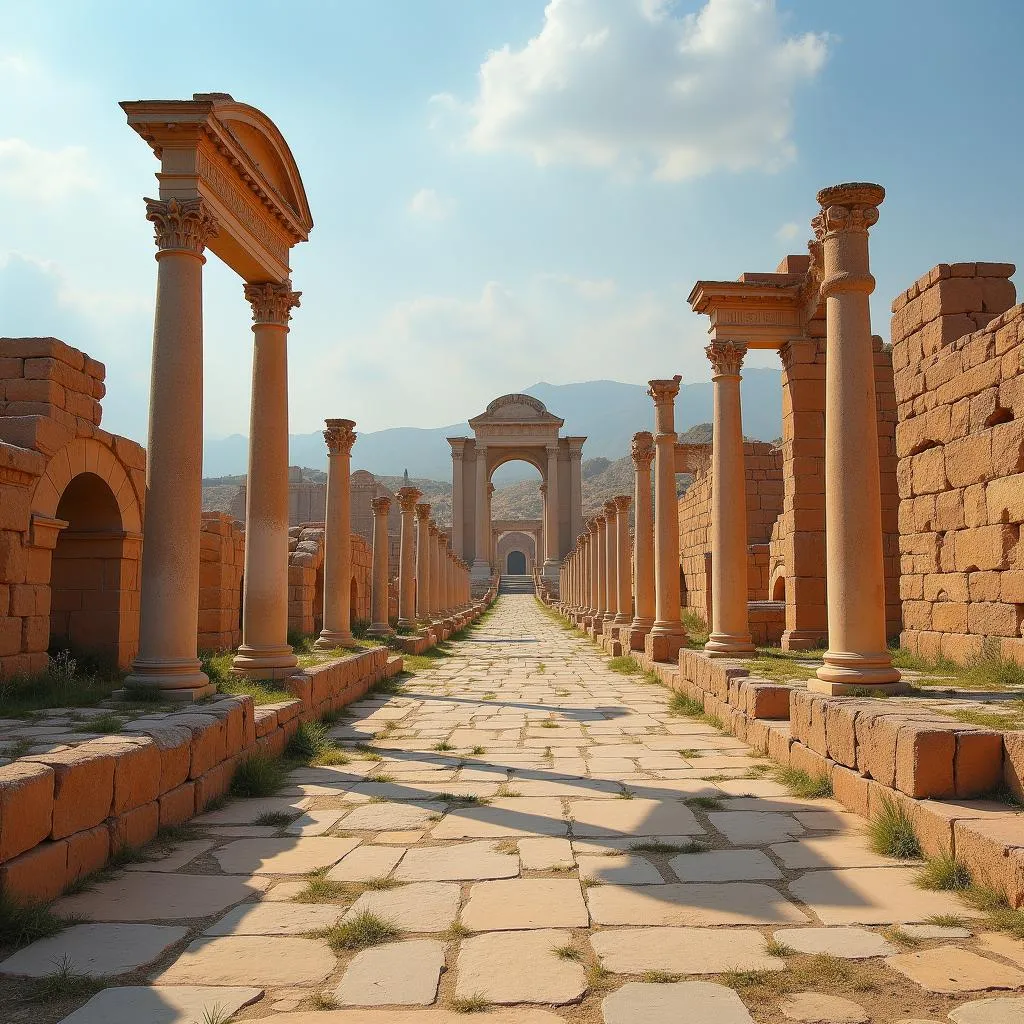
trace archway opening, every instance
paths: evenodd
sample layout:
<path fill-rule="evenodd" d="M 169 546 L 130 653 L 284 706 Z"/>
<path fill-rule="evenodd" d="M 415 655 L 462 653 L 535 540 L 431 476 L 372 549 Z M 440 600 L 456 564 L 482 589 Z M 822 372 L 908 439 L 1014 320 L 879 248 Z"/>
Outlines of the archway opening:
<path fill-rule="evenodd" d="M 69 526 L 60 532 L 51 560 L 50 653 L 68 649 L 89 668 L 104 670 L 126 667 L 134 653 L 127 596 L 137 590 L 138 560 L 125 558 L 125 534 L 120 510 L 115 497 L 106 481 L 95 474 L 86 472 L 74 477 L 66 487 L 56 510 L 56 518 L 67 521 Z"/>
<path fill-rule="evenodd" d="M 506 573 L 509 575 L 525 575 L 527 570 L 527 561 L 525 553 L 517 549 L 509 552 L 506 559 Z"/>
<path fill-rule="evenodd" d="M 771 600 L 776 601 L 785 601 L 786 597 L 786 579 L 784 573 L 780 573 L 774 582 L 771 594 Z"/>

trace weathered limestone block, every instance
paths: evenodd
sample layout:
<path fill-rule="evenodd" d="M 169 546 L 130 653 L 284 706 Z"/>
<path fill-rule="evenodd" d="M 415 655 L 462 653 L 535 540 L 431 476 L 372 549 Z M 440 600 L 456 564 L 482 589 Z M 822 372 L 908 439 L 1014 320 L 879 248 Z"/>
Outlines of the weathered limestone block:
<path fill-rule="evenodd" d="M 123 730 L 125 734 L 139 733 L 150 736 L 159 752 L 160 761 L 159 782 L 159 793 L 165 793 L 181 785 L 189 776 L 192 743 L 191 732 L 183 726 L 169 723 L 170 719 L 150 720 L 143 719 L 127 723 Z"/>
<path fill-rule="evenodd" d="M 139 847 L 152 840 L 156 835 L 161 824 L 160 817 L 160 802 L 155 800 L 149 803 L 135 807 L 119 815 L 108 818 L 106 824 L 109 831 L 111 849 L 115 851 L 123 847 Z"/>
<path fill-rule="evenodd" d="M 173 724 L 186 729 L 191 733 L 191 753 L 188 779 L 194 780 L 225 759 L 225 737 L 226 731 L 224 722 L 210 714 L 188 713 L 180 713 L 172 716 Z"/>
<path fill-rule="evenodd" d="M 55 842 L 44 841 L 28 851 L 0 865 L 0 889 L 12 897 L 22 901 L 49 901 L 60 895 L 67 883 L 68 842 L 64 838 Z"/>
<path fill-rule="evenodd" d="M 67 854 L 66 881 L 70 882 L 99 870 L 105 865 L 111 852 L 111 839 L 108 827 L 104 824 L 90 829 L 77 832 L 67 838 Z"/>
<path fill-rule="evenodd" d="M 196 814 L 195 785 L 191 782 L 186 782 L 176 788 L 163 793 L 159 800 L 159 827 L 181 824 Z"/>
<path fill-rule="evenodd" d="M 49 766 L 54 772 L 53 818 L 50 837 L 56 840 L 99 824 L 109 815 L 113 797 L 114 757 L 101 745 L 86 743 L 75 748 L 46 754 L 32 755 L 27 760 Z"/>
<path fill-rule="evenodd" d="M 50 834 L 52 826 L 54 787 L 55 778 L 53 769 L 46 765 L 24 761 L 17 761 L 0 768 L 0 862 L 8 860 L 40 843 Z"/>
<path fill-rule="evenodd" d="M 1004 817 L 985 820 L 956 821 L 954 828 L 954 838 L 957 856 L 971 867 L 972 874 L 976 881 L 1002 891 L 1012 907 L 1024 906 L 1024 823 L 1020 815 L 1008 814 Z"/>

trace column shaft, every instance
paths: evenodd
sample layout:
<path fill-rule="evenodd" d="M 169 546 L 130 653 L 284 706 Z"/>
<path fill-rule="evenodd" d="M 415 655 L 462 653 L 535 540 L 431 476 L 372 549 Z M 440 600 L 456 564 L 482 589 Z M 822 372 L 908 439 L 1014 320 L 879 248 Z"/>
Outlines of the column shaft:
<path fill-rule="evenodd" d="M 605 523 L 606 521 L 604 554 L 605 558 L 605 608 L 603 618 L 604 622 L 611 624 L 616 618 L 618 593 L 617 586 L 617 508 L 614 501 L 606 501 L 604 505 Z"/>
<path fill-rule="evenodd" d="M 476 461 L 475 477 L 476 483 L 475 514 L 475 551 L 472 571 L 473 579 L 481 582 L 490 579 L 491 571 L 489 551 L 490 543 L 490 527 L 487 458 L 486 448 L 478 444 L 475 451 Z"/>
<path fill-rule="evenodd" d="M 559 493 L 558 466 L 558 444 L 547 446 L 547 461 L 546 492 L 544 506 L 545 547 L 544 576 L 557 578 L 557 570 L 560 563 L 559 536 Z"/>
<path fill-rule="evenodd" d="M 373 516 L 372 562 L 371 617 L 371 622 L 368 632 L 374 635 L 389 635 L 394 631 L 390 628 L 388 611 L 389 597 L 389 545 L 388 522 L 391 500 L 387 495 L 372 499 L 371 505 Z"/>
<path fill-rule="evenodd" d="M 631 453 L 634 464 L 634 555 L 633 565 L 635 598 L 635 611 L 630 633 L 630 647 L 634 650 L 644 650 L 644 639 L 654 623 L 655 605 L 654 534 L 652 503 L 651 467 L 655 454 L 654 439 L 652 433 L 644 431 L 634 435 L 631 445 Z"/>
<path fill-rule="evenodd" d="M 631 624 L 633 611 L 632 602 L 630 542 L 628 524 L 628 510 L 632 500 L 628 495 L 620 495 L 614 499 L 617 511 L 616 551 L 617 608 L 614 623 L 619 626 L 627 626 Z"/>
<path fill-rule="evenodd" d="M 337 647 L 351 642 L 351 534 L 350 459 L 352 446 L 355 440 L 354 421 L 346 419 L 328 419 L 324 435 L 329 451 L 324 546 L 324 611 L 322 632 L 314 646 L 321 649 Z"/>
<path fill-rule="evenodd" d="M 416 610 L 417 618 L 421 624 L 428 624 L 432 621 L 430 598 L 430 552 L 429 517 L 431 506 L 425 503 L 415 505 L 417 524 L 416 598 Z"/>
<path fill-rule="evenodd" d="M 415 594 L 416 590 L 415 571 L 415 529 L 414 524 L 415 504 L 421 493 L 418 489 L 411 487 L 402 487 L 397 494 L 401 512 L 400 553 L 399 558 L 399 628 L 412 629 L 416 626 Z"/>

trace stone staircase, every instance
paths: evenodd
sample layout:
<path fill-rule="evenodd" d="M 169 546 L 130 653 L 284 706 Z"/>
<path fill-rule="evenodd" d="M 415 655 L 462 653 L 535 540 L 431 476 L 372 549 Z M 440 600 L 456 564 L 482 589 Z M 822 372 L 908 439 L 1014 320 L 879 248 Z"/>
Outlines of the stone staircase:
<path fill-rule="evenodd" d="M 502 575 L 500 578 L 498 594 L 530 594 L 532 595 L 536 593 L 534 581 L 532 575 Z"/>

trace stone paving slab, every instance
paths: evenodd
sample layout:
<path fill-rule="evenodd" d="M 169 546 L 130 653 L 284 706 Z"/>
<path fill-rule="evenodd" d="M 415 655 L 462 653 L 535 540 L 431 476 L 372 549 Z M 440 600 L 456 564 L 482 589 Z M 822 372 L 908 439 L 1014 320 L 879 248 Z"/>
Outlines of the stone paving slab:
<path fill-rule="evenodd" d="M 405 848 L 396 846 L 361 845 L 344 856 L 341 861 L 334 865 L 326 876 L 330 881 L 351 882 L 366 881 L 388 876 L 405 854 Z"/>
<path fill-rule="evenodd" d="M 805 923 L 806 919 L 803 913 L 774 889 L 764 884 L 735 882 L 718 884 L 676 883 L 657 886 L 601 886 L 587 890 L 587 901 L 594 923 L 602 925 L 662 925 L 706 927 L 719 925 Z"/>
<path fill-rule="evenodd" d="M 494 841 L 481 841 L 411 849 L 406 853 L 393 877 L 403 881 L 445 881 L 509 878 L 519 875 L 519 858 L 513 854 L 504 854 L 496 851 Z"/>
<path fill-rule="evenodd" d="M 343 907 L 329 904 L 307 904 L 280 902 L 265 902 L 253 904 L 244 904 L 234 908 L 202 932 L 206 936 L 250 935 L 300 935 L 332 925 L 342 917 Z"/>
<path fill-rule="evenodd" d="M 889 867 L 907 866 L 909 862 L 881 856 L 870 850 L 864 837 L 858 834 L 803 838 L 795 841 L 773 844 L 769 848 L 782 862 L 786 868 L 801 870 L 827 868 Z"/>
<path fill-rule="evenodd" d="M 322 866 L 334 864 L 357 846 L 361 840 L 353 838 L 297 837 L 298 838 L 239 839 L 216 850 L 213 855 L 225 873 L 246 875 L 255 874 L 306 874 Z"/>
<path fill-rule="evenodd" d="M 924 951 L 898 954 L 887 959 L 887 966 L 906 976 L 929 992 L 954 994 L 992 989 L 1015 989 L 1024 987 L 1024 971 L 994 961 L 958 947 L 943 946 Z"/>
<path fill-rule="evenodd" d="M 413 939 L 363 950 L 354 957 L 333 997 L 343 1006 L 427 1005 L 435 1001 L 440 975 L 445 963 L 444 943 L 434 940 Z"/>
<path fill-rule="evenodd" d="M 824 954 L 845 959 L 863 959 L 894 954 L 898 951 L 880 934 L 858 927 L 836 927 L 832 928 L 793 928 L 775 931 L 774 939 L 800 952 L 808 954 Z"/>
<path fill-rule="evenodd" d="M 729 988 L 708 982 L 686 982 L 671 984 L 650 984 L 633 982 L 625 985 L 602 1001 L 602 1011 L 605 1024 L 699 1024 L 755 1024 L 737 994 Z"/>
<path fill-rule="evenodd" d="M 63 1019 L 61 1024 L 194 1024 L 218 1012 L 224 1015 L 231 1015 L 261 998 L 264 990 L 254 987 L 205 986 L 162 986 L 155 985 L 110 988 L 96 994 L 84 1005 Z"/>
<path fill-rule="evenodd" d="M 862 1006 L 848 999 L 815 992 L 795 993 L 781 1004 L 781 1012 L 786 1019 L 808 1024 L 867 1024 L 869 1017 Z"/>
<path fill-rule="evenodd" d="M 364 911 L 368 911 L 390 922 L 404 931 L 431 933 L 445 931 L 457 919 L 460 891 L 458 884 L 433 882 L 417 882 L 390 890 L 364 892 L 346 914 L 344 920 L 348 920 Z"/>
<path fill-rule="evenodd" d="M 554 838 L 524 838 L 517 842 L 521 866 L 522 870 L 536 870 L 543 871 L 566 867 L 571 868 L 574 864 L 573 847 L 568 839 Z"/>
<path fill-rule="evenodd" d="M 787 840 L 804 832 L 804 828 L 791 815 L 764 811 L 731 811 L 711 812 L 708 816 L 711 825 L 732 843 L 739 846 L 765 846 Z"/>
<path fill-rule="evenodd" d="M 197 858 L 210 850 L 215 844 L 210 840 L 187 840 L 176 844 L 173 850 L 166 855 L 155 859 L 126 865 L 124 870 L 133 871 L 176 872 Z"/>
<path fill-rule="evenodd" d="M 444 840 L 468 838 L 514 838 L 524 836 L 568 836 L 568 823 L 565 819 L 560 800 L 552 798 L 499 798 L 484 806 L 453 809 L 431 830 L 433 839 Z"/>
<path fill-rule="evenodd" d="M 530 878 L 479 882 L 473 885 L 461 916 L 462 924 L 474 931 L 483 931 L 538 928 L 574 928 L 587 927 L 589 920 L 579 881 L 573 879 Z"/>
<path fill-rule="evenodd" d="M 585 972 L 580 964 L 558 956 L 554 951 L 571 943 L 569 931 L 543 929 L 524 931 L 487 933 L 463 940 L 457 962 L 456 998 L 465 998 L 478 995 L 493 1003 L 502 1004 L 525 1002 L 561 1005 L 581 998 L 587 987 Z"/>
<path fill-rule="evenodd" d="M 716 850 L 712 852 L 691 854 L 681 854 L 672 858 L 668 863 L 681 882 L 710 882 L 756 880 L 776 880 L 782 878 L 782 874 L 775 864 L 760 850 L 743 849 L 739 850 Z"/>
<path fill-rule="evenodd" d="M 689 808 L 681 802 L 650 800 L 636 798 L 627 800 L 570 800 L 570 815 L 573 820 L 573 835 L 580 838 L 611 836 L 650 836 L 662 834 L 703 835 L 705 831 Z"/>
<path fill-rule="evenodd" d="M 444 1008 L 423 1010 L 377 1009 L 350 1009 L 322 1011 L 307 1011 L 280 1013 L 252 1019 L 277 1024 L 466 1024 L 467 1018 L 464 1013 Z M 564 1024 L 563 1018 L 547 1010 L 528 1007 L 517 1007 L 511 1010 L 496 1009 L 488 1012 L 484 1018 L 485 1024 Z"/>
<path fill-rule="evenodd" d="M 353 810 L 343 819 L 342 828 L 346 831 L 390 831 L 417 828 L 426 825 L 432 818 L 445 810 L 445 804 L 431 802 L 418 804 L 396 803 L 368 803 Z"/>
<path fill-rule="evenodd" d="M 610 883 L 630 885 L 659 884 L 664 881 L 658 869 L 647 859 L 638 855 L 625 853 L 617 856 L 582 856 L 577 858 L 580 878 Z"/>
<path fill-rule="evenodd" d="M 337 960 L 324 941 L 293 937 L 228 936 L 201 938 L 190 944 L 174 964 L 153 979 L 161 984 L 195 984 L 234 985 L 257 984 L 268 987 L 314 984 L 321 982 L 335 969 Z"/>
<path fill-rule="evenodd" d="M 593 933 L 590 942 L 605 968 L 618 974 L 638 974 L 648 971 L 662 971 L 680 974 L 707 974 L 738 970 L 779 971 L 785 969 L 785 960 L 766 954 L 763 935 L 754 929 L 733 928 L 720 930 L 682 927 L 656 927 L 652 928 L 606 929 Z"/>
<path fill-rule="evenodd" d="M 997 997 L 970 1002 L 962 1005 L 951 1012 L 948 1018 L 955 1024 L 1019 1024 L 1024 1018 L 1024 997 Z"/>
<path fill-rule="evenodd" d="M 53 936 L 38 940 L 14 953 L 0 964 L 0 974 L 39 978 L 53 973 L 66 961 L 75 973 L 92 977 L 108 977 L 127 973 L 158 959 L 164 951 L 185 937 L 188 929 L 182 927 L 141 924 L 103 924 L 74 925 Z"/>

